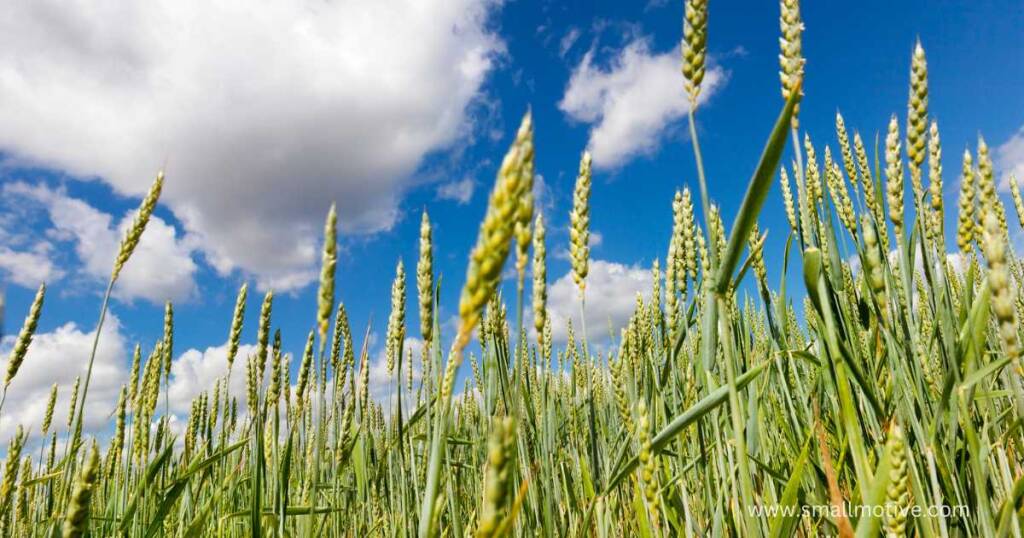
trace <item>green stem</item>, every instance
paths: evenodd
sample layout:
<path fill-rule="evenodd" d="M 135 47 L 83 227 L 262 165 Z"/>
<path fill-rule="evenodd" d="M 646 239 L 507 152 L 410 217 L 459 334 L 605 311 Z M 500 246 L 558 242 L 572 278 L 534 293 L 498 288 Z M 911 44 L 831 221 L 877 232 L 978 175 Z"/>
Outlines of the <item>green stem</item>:
<path fill-rule="evenodd" d="M 108 307 L 111 294 L 116 279 L 112 277 L 109 282 L 103 298 L 99 317 L 94 336 L 87 370 L 78 407 L 77 418 L 76 416 L 74 431 L 77 432 L 81 431 L 86 400 L 95 358 L 98 347 L 98 343 Z M 73 464 L 67 467 L 72 468 Z"/>
<path fill-rule="evenodd" d="M 698 176 L 699 187 L 701 199 L 702 209 L 705 221 L 705 230 L 710 236 L 712 223 L 710 213 L 710 203 L 707 189 L 707 185 L 699 139 L 695 125 L 694 107 L 692 104 L 688 111 L 688 123 Z M 717 265 L 717 253 L 712 244 L 709 253 L 712 274 Z"/>

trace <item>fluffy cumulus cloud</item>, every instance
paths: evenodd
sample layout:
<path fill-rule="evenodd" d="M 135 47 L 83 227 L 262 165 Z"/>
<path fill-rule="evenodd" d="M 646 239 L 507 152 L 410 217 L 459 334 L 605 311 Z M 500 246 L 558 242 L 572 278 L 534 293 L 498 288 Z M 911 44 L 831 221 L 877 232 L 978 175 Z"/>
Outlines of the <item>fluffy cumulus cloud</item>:
<path fill-rule="evenodd" d="M 1002 189 L 1009 190 L 1009 181 L 1011 176 L 1015 177 L 1019 184 L 1024 181 L 1024 126 L 1009 139 L 997 147 L 995 151 L 995 164 L 1000 176 L 999 184 Z"/>
<path fill-rule="evenodd" d="M 52 384 L 58 384 L 58 396 L 52 427 L 63 433 L 68 418 L 71 391 L 77 377 L 85 377 L 91 347 L 95 334 L 94 330 L 84 329 L 73 323 L 68 323 L 50 332 L 37 333 L 17 374 L 10 386 L 0 422 L 0 439 L 8 439 L 20 423 L 37 441 Z M 83 430 L 91 434 L 106 435 L 112 412 L 115 410 L 121 387 L 127 380 L 128 374 L 126 366 L 130 352 L 118 317 L 112 313 L 107 316 L 98 346 L 88 393 L 88 399 L 84 417 Z M 3 358 L 0 371 L 6 371 L 8 354 L 13 344 L 13 337 L 7 337 L 0 346 L 0 354 Z"/>
<path fill-rule="evenodd" d="M 228 372 L 227 355 L 227 343 L 217 346 L 211 346 L 204 350 L 190 349 L 183 352 L 172 362 L 171 373 L 171 381 L 168 393 L 172 412 L 184 416 L 190 412 L 192 400 L 204 392 L 212 391 L 216 380 L 220 379 Z M 242 410 L 246 409 L 247 397 L 245 369 L 247 358 L 256 352 L 256 347 L 252 345 L 240 345 L 235 360 L 229 384 L 229 394 L 237 398 Z"/>
<path fill-rule="evenodd" d="M 53 226 L 46 232 L 47 238 L 59 244 L 70 243 L 81 263 L 83 275 L 95 282 L 103 284 L 107 281 L 122 238 L 134 219 L 134 211 L 124 215 L 116 223 L 114 217 L 60 191 L 41 185 L 34 186 L 23 183 L 11 183 L 2 189 L 4 196 L 20 201 L 23 210 L 37 209 L 45 213 Z M 155 215 L 150 220 L 144 233 L 132 256 L 124 268 L 114 292 L 117 297 L 128 300 L 140 298 L 159 304 L 167 300 L 185 301 L 191 298 L 196 290 L 195 275 L 197 266 L 193 258 L 191 240 L 181 236 L 174 227 Z M 38 285 L 33 279 L 43 278 L 41 274 L 32 274 L 22 282 L 17 279 L 22 262 L 30 262 L 34 258 L 44 258 L 40 266 L 52 277 L 61 275 L 49 254 L 53 249 L 52 245 L 45 247 L 42 252 L 8 254 L 5 248 L 0 248 L 0 267 L 10 271 L 14 282 L 29 286 Z"/>
<path fill-rule="evenodd" d="M 237 1 L 162 0 L 140 3 L 69 3 L 52 0 L 11 0 L 0 15 L 0 147 L 13 158 L 109 182 L 119 193 L 137 195 L 145 191 L 158 168 L 167 166 L 165 198 L 216 269 L 223 273 L 239 269 L 256 276 L 262 284 L 297 288 L 315 278 L 317 231 L 330 202 L 336 199 L 344 231 L 369 232 L 390 228 L 397 216 L 396 201 L 426 154 L 447 147 L 469 130 L 467 110 L 479 101 L 481 86 L 504 45 L 487 27 L 498 0 L 401 0 L 325 2 L 317 0 L 270 0 L 257 8 Z"/>
<path fill-rule="evenodd" d="M 592 125 L 588 146 L 593 156 L 594 165 L 600 168 L 614 168 L 622 165 L 634 157 L 653 153 L 659 146 L 662 135 L 672 123 L 687 114 L 689 102 L 683 88 L 684 80 L 679 67 L 679 49 L 657 54 L 651 51 L 647 40 L 639 38 L 629 43 L 607 67 L 595 65 L 594 50 L 589 51 L 574 70 L 559 106 L 570 118 Z M 700 98 L 702 102 L 719 90 L 727 80 L 724 70 L 718 66 L 710 66 L 707 70 Z"/>
<path fill-rule="evenodd" d="M 616 331 L 626 324 L 636 305 L 636 294 L 641 293 L 648 301 L 653 285 L 651 269 L 601 260 L 591 260 L 586 281 L 586 295 L 585 312 L 587 328 L 592 341 L 599 342 L 607 339 L 609 326 Z M 570 272 L 559 278 L 549 286 L 548 307 L 552 322 L 552 339 L 557 342 L 566 342 L 568 321 L 571 320 L 578 335 L 580 329 L 579 292 Z"/>
<path fill-rule="evenodd" d="M 16 250 L 0 245 L 0 274 L 5 274 L 11 282 L 24 287 L 36 287 L 42 282 L 52 282 L 63 277 L 64 273 L 51 259 L 52 244 L 44 241 L 36 243 L 32 248 L 24 250 Z"/>

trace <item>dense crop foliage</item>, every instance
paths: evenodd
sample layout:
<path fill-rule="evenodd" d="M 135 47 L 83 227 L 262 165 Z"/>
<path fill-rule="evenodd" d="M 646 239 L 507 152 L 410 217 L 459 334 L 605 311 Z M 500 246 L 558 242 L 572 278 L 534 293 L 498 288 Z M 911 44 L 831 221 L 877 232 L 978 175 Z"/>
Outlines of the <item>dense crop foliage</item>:
<path fill-rule="evenodd" d="M 997 194 L 991 158 L 983 140 L 962 157 L 955 254 L 947 254 L 939 129 L 929 118 L 926 55 L 919 43 L 912 53 L 907 121 L 892 118 L 878 156 L 836 116 L 836 138 L 825 143 L 801 136 L 798 115 L 804 69 L 798 1 L 781 1 L 781 83 L 784 102 L 731 227 L 710 200 L 694 120 L 704 72 L 708 14 L 706 0 L 686 1 L 682 61 L 699 193 L 679 192 L 673 201 L 667 257 L 654 259 L 654 289 L 637 297 L 635 313 L 609 345 L 595 345 L 585 326 L 570 329 L 566 346 L 554 346 L 547 307 L 545 225 L 533 207 L 533 124 L 527 114 L 500 168 L 469 262 L 455 334 L 443 334 L 436 311 L 439 277 L 434 274 L 431 221 L 424 212 L 413 279 L 397 264 L 385 341 L 392 396 L 384 404 L 369 398 L 368 339 L 352 332 L 344 306 L 335 302 L 336 214 L 328 213 L 315 325 L 295 366 L 287 363 L 274 324 L 272 291 L 265 295 L 260 312 L 247 317 L 245 285 L 227 327 L 229 373 L 194 401 L 184 436 L 173 436 L 159 404 L 173 354 L 174 314 L 168 303 L 163 337 L 149 353 L 137 351 L 113 418 L 113 439 L 102 447 L 81 432 L 92 364 L 85 365 L 65 424 L 53 422 L 56 385 L 44 420 L 39 455 L 26 451 L 27 429 L 11 439 L 0 485 L 2 536 L 659 536 L 969 536 L 1020 535 L 1024 492 L 1024 391 L 1019 324 L 1024 267 L 1009 247 L 1009 213 Z M 582 155 L 570 217 L 570 259 L 582 311 L 587 298 L 590 156 Z M 778 286 L 769 283 L 757 217 L 777 179 L 790 229 Z M 161 174 L 120 246 L 106 298 L 138 242 L 161 193 Z M 8 357 L 4 396 L 29 350 L 46 293 L 42 286 Z M 498 289 L 508 257 L 516 270 L 516 297 L 506 304 Z M 245 322 L 258 325 L 256 353 L 238 357 L 240 332 Z M 227 392 L 228 376 L 244 376 L 248 388 L 244 408 Z M 1024 226 L 1024 204 L 1012 180 L 1014 210 Z M 408 333 L 421 336 L 422 349 L 403 349 Z M 786 289 L 792 271 L 802 274 L 803 289 Z M 409 292 L 419 299 L 417 313 L 405 312 Z M 413 383 L 413 362 L 421 364 L 423 381 Z M 456 387 L 464 363 L 464 388 Z"/>

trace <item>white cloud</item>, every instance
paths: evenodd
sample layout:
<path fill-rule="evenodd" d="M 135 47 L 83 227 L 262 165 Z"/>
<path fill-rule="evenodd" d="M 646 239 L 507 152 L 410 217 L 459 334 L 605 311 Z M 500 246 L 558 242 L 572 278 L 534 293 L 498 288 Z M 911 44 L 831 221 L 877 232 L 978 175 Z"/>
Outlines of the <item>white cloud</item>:
<path fill-rule="evenodd" d="M 1003 190 L 1009 190 L 1009 180 L 1011 175 L 1015 176 L 1019 184 L 1024 181 L 1024 126 L 1009 139 L 995 149 L 995 165 L 1000 174 L 999 186 Z"/>
<path fill-rule="evenodd" d="M 169 395 L 172 412 L 187 415 L 191 408 L 191 401 L 203 392 L 212 391 L 216 381 L 224 376 L 228 370 L 227 359 L 227 343 L 217 346 L 208 347 L 204 350 L 190 349 L 182 353 L 172 362 Z M 228 393 L 238 399 L 241 411 L 245 410 L 247 402 L 246 377 L 246 362 L 249 356 L 255 353 L 256 347 L 252 345 L 240 345 L 236 355 Z M 269 372 L 264 377 L 269 381 Z"/>
<path fill-rule="evenodd" d="M 647 40 L 641 38 L 631 41 L 612 62 L 608 69 L 594 65 L 594 50 L 589 51 L 574 71 L 559 106 L 569 117 L 592 125 L 588 146 L 592 153 L 594 165 L 600 168 L 614 168 L 624 164 L 635 156 L 651 154 L 658 148 L 661 136 L 671 123 L 687 113 L 690 104 L 683 88 L 684 80 L 679 67 L 679 48 L 660 54 L 650 52 Z M 720 89 L 726 79 L 725 71 L 719 66 L 710 66 L 706 72 L 700 99 L 702 103 Z"/>
<path fill-rule="evenodd" d="M 51 261 L 49 253 L 53 246 L 44 241 L 39 243 L 30 250 L 19 251 L 13 250 L 5 246 L 0 245 L 0 274 L 5 273 L 11 282 L 24 287 L 33 288 L 44 282 L 50 283 L 63 277 L 64 272 Z"/>
<path fill-rule="evenodd" d="M 0 14 L 0 148 L 14 159 L 107 181 L 121 194 L 141 195 L 159 167 L 167 165 L 166 201 L 220 273 L 241 269 L 267 283 L 297 287 L 315 279 L 318 233 L 329 203 L 336 199 L 343 230 L 362 233 L 388 229 L 397 217 L 397 200 L 426 154 L 447 147 L 470 130 L 467 109 L 477 102 L 483 83 L 504 45 L 486 26 L 499 0 L 360 0 L 333 2 L 314 0 L 271 0 L 254 7 L 239 1 L 160 0 L 140 3 L 69 3 L 52 0 L 10 0 Z"/>
<path fill-rule="evenodd" d="M 591 260 L 586 281 L 586 295 L 585 312 L 588 334 L 592 342 L 607 340 L 609 324 L 616 332 L 627 323 L 636 306 L 636 294 L 641 293 L 648 301 L 653 285 L 651 269 L 600 260 Z M 548 293 L 548 308 L 552 323 L 552 339 L 557 342 L 565 342 L 567 338 L 567 320 L 571 318 L 576 332 L 580 336 L 579 293 L 570 271 L 551 284 Z"/>
<path fill-rule="evenodd" d="M 38 204 L 46 211 L 53 226 L 47 233 L 56 241 L 66 241 L 74 243 L 74 249 L 83 266 L 83 272 L 98 283 L 106 284 L 121 240 L 134 218 L 134 211 L 123 216 L 117 225 L 113 225 L 113 217 L 80 200 L 41 185 L 31 186 L 24 183 L 12 183 L 3 188 L 4 195 L 21 197 L 25 200 Z M 179 238 L 176 229 L 155 215 L 150 220 L 133 254 L 125 266 L 114 289 L 115 296 L 128 300 L 139 297 L 160 305 L 166 300 L 185 301 L 192 297 L 196 291 L 195 274 L 198 267 L 192 258 L 192 247 L 188 238 Z"/>
<path fill-rule="evenodd" d="M 582 35 L 579 29 L 575 27 L 571 27 L 567 33 L 562 37 L 559 43 L 559 56 L 564 58 L 565 56 Z"/>
<path fill-rule="evenodd" d="M 445 183 L 438 186 L 436 194 L 439 199 L 454 201 L 461 205 L 467 204 L 472 198 L 475 188 L 475 182 L 471 177 L 467 177 L 461 180 Z"/>
<path fill-rule="evenodd" d="M 10 386 L 0 423 L 0 439 L 8 439 L 20 424 L 38 440 L 51 385 L 58 383 L 58 398 L 54 414 L 52 427 L 63 433 L 68 417 L 71 391 L 76 377 L 80 376 L 84 379 L 95 330 L 85 332 L 73 323 L 68 323 L 48 333 L 36 333 L 22 365 Z M 119 319 L 111 312 L 107 316 L 99 342 L 88 393 L 87 407 L 84 415 L 83 430 L 90 434 L 104 433 L 112 422 L 110 418 L 116 406 L 121 387 L 127 380 L 128 349 Z M 8 354 L 14 339 L 8 336 L 0 348 L 2 355 L 1 371 L 5 371 Z"/>

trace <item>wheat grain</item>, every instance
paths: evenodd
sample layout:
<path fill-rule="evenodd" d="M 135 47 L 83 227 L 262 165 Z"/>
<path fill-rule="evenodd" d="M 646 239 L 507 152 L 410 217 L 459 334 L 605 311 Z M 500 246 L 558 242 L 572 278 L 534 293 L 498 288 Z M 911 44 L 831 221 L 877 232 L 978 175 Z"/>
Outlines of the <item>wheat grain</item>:
<path fill-rule="evenodd" d="M 906 151 L 910 168 L 915 207 L 924 196 L 924 192 L 922 184 L 922 166 L 925 156 L 925 140 L 928 118 L 928 90 L 927 65 L 924 50 L 919 39 L 915 45 L 912 57 L 906 133 Z"/>
<path fill-rule="evenodd" d="M 904 217 L 904 197 L 903 166 L 901 154 L 901 145 L 899 141 L 899 131 L 898 122 L 894 114 L 890 120 L 886 139 L 885 156 L 886 167 L 885 171 L 887 181 L 886 188 L 888 207 L 888 216 L 894 227 L 898 241 L 902 241 Z"/>
<path fill-rule="evenodd" d="M 229 370 L 238 351 L 242 326 L 244 321 L 245 305 L 247 297 L 247 284 L 243 284 L 240 288 L 237 296 L 233 313 L 229 334 L 228 348 L 226 356 Z"/>
<path fill-rule="evenodd" d="M 87 530 L 92 498 L 99 471 L 99 458 L 97 445 L 94 441 L 89 451 L 84 465 L 75 486 L 64 520 L 62 534 L 64 538 L 77 538 L 85 535 Z"/>
<path fill-rule="evenodd" d="M 685 82 L 684 87 L 689 97 L 691 108 L 696 107 L 705 73 L 705 67 L 707 40 L 707 0 L 688 0 L 685 2 L 684 15 L 683 38 L 681 47 L 682 59 L 682 71 Z"/>
<path fill-rule="evenodd" d="M 321 272 L 319 282 L 319 288 L 317 296 L 317 326 L 321 340 L 325 339 L 329 324 L 330 315 L 334 307 L 335 291 L 335 278 L 337 259 L 337 221 L 336 204 L 332 203 L 327 214 L 324 229 L 324 242 L 321 259 Z"/>
<path fill-rule="evenodd" d="M 782 86 L 782 95 L 784 100 L 789 100 L 791 93 L 798 92 L 798 98 L 802 96 L 801 88 L 805 65 L 805 60 L 802 53 L 802 35 L 804 28 L 800 13 L 799 0 L 780 0 L 780 26 L 781 30 L 780 43 L 780 75 Z M 798 104 L 794 109 L 792 117 L 792 126 L 795 131 L 798 125 Z"/>
<path fill-rule="evenodd" d="M 424 342 L 424 350 L 428 349 L 432 340 L 433 330 L 434 293 L 433 286 L 433 260 L 432 229 L 427 212 L 423 211 L 421 220 L 419 244 L 419 256 L 417 264 L 417 284 L 421 337 Z"/>
<path fill-rule="evenodd" d="M 574 280 L 582 296 L 585 291 L 586 279 L 589 268 L 589 201 L 591 182 L 591 154 L 585 151 L 582 157 L 573 195 L 573 207 L 570 213 L 570 254 Z"/>
<path fill-rule="evenodd" d="M 537 334 L 538 345 L 543 345 L 543 332 L 547 317 L 547 278 L 546 247 L 545 243 L 546 233 L 542 215 L 538 214 L 535 221 L 533 239 L 532 292 L 532 307 L 534 328 Z"/>
<path fill-rule="evenodd" d="M 136 247 L 155 208 L 161 193 L 164 179 L 164 175 L 161 170 L 142 201 L 130 227 L 121 241 L 112 271 L 111 282 L 116 281 L 122 270 Z"/>
<path fill-rule="evenodd" d="M 37 291 L 21 329 L 16 337 L 8 357 L 4 386 L 4 393 L 13 380 L 21 366 L 25 358 L 37 328 L 45 295 L 46 287 L 43 283 Z"/>
<path fill-rule="evenodd" d="M 394 372 L 395 361 L 401 352 L 405 336 L 405 306 L 406 296 L 404 263 L 399 259 L 396 268 L 395 276 L 391 290 L 391 312 L 387 328 L 386 339 L 386 368 L 388 373 Z"/>

